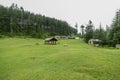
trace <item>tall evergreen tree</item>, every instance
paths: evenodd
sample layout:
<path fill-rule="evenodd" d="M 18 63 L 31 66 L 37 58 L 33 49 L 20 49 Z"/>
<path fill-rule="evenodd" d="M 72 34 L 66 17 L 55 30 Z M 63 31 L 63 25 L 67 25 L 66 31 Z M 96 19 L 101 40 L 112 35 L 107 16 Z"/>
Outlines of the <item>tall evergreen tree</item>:
<path fill-rule="evenodd" d="M 115 46 L 116 44 L 120 44 L 120 11 L 119 9 L 116 13 L 115 18 L 113 20 L 110 31 L 109 32 L 109 41 L 108 41 L 111 46 Z"/>
<path fill-rule="evenodd" d="M 103 30 L 102 26 L 100 22 L 99 28 L 94 31 L 93 36 L 94 39 L 100 39 L 101 40 L 103 45 L 107 44 L 106 43 L 106 33 L 104 29 Z"/>
<path fill-rule="evenodd" d="M 83 39 L 84 34 L 84 30 L 85 26 L 84 25 L 80 25 L 82 26 L 80 27 L 81 29 L 82 37 Z"/>
<path fill-rule="evenodd" d="M 78 33 L 78 24 L 76 22 L 75 27 Z"/>
<path fill-rule="evenodd" d="M 86 43 L 90 40 L 88 39 L 92 39 L 93 37 L 93 26 L 94 28 L 92 21 L 90 19 L 87 25 L 85 30 L 85 34 L 84 39 Z"/>

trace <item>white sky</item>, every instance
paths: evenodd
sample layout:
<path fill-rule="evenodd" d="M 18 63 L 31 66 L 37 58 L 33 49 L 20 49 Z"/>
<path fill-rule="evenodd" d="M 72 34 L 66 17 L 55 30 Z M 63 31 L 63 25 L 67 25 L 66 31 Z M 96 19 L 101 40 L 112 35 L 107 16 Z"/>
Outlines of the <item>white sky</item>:
<path fill-rule="evenodd" d="M 115 13 L 120 7 L 120 0 L 32 0 L 34 1 L 30 0 L 0 0 L 0 4 L 5 6 L 9 6 L 13 3 L 19 4 L 17 5 L 19 6 L 23 6 L 24 9 L 35 13 L 39 13 L 43 15 L 49 16 L 50 17 L 54 17 L 58 19 L 61 19 L 67 21 L 70 25 L 74 26 L 77 21 L 78 25 L 78 26 L 83 25 L 81 24 L 86 25 L 90 19 L 91 20 L 92 20 L 94 25 L 96 26 L 94 27 L 98 27 L 101 21 L 103 27 L 105 27 L 106 24 L 110 25 L 115 15 Z"/>

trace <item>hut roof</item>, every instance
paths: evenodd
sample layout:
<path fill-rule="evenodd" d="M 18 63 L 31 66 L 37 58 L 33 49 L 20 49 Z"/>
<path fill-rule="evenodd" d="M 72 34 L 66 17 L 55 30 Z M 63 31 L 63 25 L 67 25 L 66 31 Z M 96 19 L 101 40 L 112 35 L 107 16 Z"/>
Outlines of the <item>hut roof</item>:
<path fill-rule="evenodd" d="M 59 41 L 54 37 L 50 37 L 52 38 L 46 38 L 45 41 Z"/>
<path fill-rule="evenodd" d="M 99 39 L 90 39 L 89 41 L 101 42 L 101 40 Z"/>

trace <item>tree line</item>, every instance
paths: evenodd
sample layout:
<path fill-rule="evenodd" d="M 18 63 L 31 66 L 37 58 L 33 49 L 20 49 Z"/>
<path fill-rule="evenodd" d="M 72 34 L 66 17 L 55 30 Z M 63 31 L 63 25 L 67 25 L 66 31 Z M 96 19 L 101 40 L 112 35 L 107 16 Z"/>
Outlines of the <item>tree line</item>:
<path fill-rule="evenodd" d="M 39 14 L 35 14 L 25 10 L 24 9 L 23 7 L 18 7 L 18 5 L 13 3 L 10 7 L 5 7 L 1 5 L 0 6 L 0 37 L 7 36 L 28 36 L 38 38 L 45 38 L 49 36 L 61 35 L 65 35 L 67 36 L 72 34 L 77 34 L 77 32 L 78 24 L 75 25 L 76 29 L 72 27 L 65 21 L 60 20 L 53 18 L 47 17 L 43 15 Z M 118 10 L 110 26 L 108 27 L 107 25 L 103 27 L 106 27 L 106 31 L 105 28 L 104 30 L 101 24 L 100 23 L 99 28 L 95 29 L 95 26 L 94 26 L 92 21 L 90 19 L 87 25 L 82 25 L 80 26 L 81 30 L 81 34 L 80 37 L 83 38 L 86 43 L 91 39 L 98 39 L 102 40 L 102 45 L 116 46 L 114 45 L 119 44 L 120 44 L 120 10 Z"/>
<path fill-rule="evenodd" d="M 116 13 L 116 14 L 110 26 L 106 25 L 105 27 L 107 28 L 105 29 L 104 30 L 102 26 L 100 22 L 99 28 L 95 29 L 95 26 L 94 26 L 92 21 L 90 19 L 87 25 L 86 26 L 82 25 L 81 26 L 81 39 L 82 37 L 87 44 L 89 40 L 92 39 L 98 39 L 102 40 L 102 45 L 116 46 L 114 45 L 119 44 L 120 44 L 120 11 L 119 9 Z"/>
<path fill-rule="evenodd" d="M 44 38 L 49 36 L 60 35 L 66 35 L 77 34 L 77 30 L 69 25 L 66 21 L 59 20 L 54 18 L 47 17 L 43 15 L 39 14 L 35 14 L 25 10 L 24 9 L 23 7 L 18 7 L 18 5 L 13 3 L 10 7 L 5 7 L 1 5 L 0 6 L 0 37 L 4 36 L 2 35 L 9 36 L 27 36 L 39 38 Z"/>

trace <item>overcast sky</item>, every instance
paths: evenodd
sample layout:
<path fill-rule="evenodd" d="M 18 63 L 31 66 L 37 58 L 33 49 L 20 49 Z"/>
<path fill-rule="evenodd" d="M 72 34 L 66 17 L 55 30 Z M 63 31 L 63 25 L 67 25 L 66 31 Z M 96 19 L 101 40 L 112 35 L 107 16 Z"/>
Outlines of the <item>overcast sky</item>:
<path fill-rule="evenodd" d="M 25 10 L 28 10 L 35 13 L 39 13 L 43 15 L 49 16 L 50 17 L 54 17 L 58 19 L 61 19 L 67 21 L 70 25 L 74 26 L 76 22 L 77 22 L 79 26 L 82 24 L 84 25 L 88 23 L 89 20 L 92 20 L 94 25 L 96 26 L 94 27 L 98 27 L 101 21 L 101 23 L 104 28 L 106 24 L 110 25 L 115 15 L 115 13 L 120 7 L 120 0 L 0 0 L 0 4 L 5 6 L 9 6 L 13 3 L 19 4 L 17 5 L 19 6 L 23 6 Z"/>

